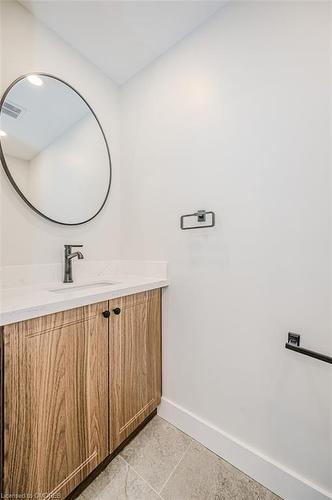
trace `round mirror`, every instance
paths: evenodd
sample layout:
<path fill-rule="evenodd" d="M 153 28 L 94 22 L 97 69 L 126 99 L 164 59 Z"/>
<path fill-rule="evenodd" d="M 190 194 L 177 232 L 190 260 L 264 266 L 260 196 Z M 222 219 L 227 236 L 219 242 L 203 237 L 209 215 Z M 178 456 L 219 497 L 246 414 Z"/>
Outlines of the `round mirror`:
<path fill-rule="evenodd" d="M 91 107 L 75 89 L 58 78 L 44 74 L 32 74 L 21 77 L 10 85 L 0 102 L 0 153 L 3 166 L 14 188 L 29 206 L 43 217 L 60 224 L 75 225 L 87 222 L 97 215 L 103 207 L 109 194 L 111 179 L 111 164 L 109 151 L 104 133 L 98 120 Z"/>

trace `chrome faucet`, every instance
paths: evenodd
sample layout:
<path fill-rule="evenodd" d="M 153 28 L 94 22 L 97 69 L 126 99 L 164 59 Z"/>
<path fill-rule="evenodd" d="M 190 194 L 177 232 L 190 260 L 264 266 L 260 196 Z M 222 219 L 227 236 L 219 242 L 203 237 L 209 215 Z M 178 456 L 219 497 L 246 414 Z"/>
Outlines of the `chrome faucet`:
<path fill-rule="evenodd" d="M 65 249 L 64 256 L 64 278 L 63 282 L 66 283 L 73 283 L 72 272 L 72 259 L 76 257 L 80 260 L 84 258 L 83 254 L 79 251 L 72 253 L 72 248 L 81 248 L 84 246 L 82 245 L 64 245 Z"/>

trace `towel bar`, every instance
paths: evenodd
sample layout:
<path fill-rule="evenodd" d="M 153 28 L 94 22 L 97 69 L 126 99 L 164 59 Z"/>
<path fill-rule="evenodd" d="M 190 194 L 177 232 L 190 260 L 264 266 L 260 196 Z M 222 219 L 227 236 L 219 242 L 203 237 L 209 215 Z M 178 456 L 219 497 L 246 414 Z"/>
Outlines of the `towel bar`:
<path fill-rule="evenodd" d="M 285 345 L 285 348 L 299 353 L 322 361 L 327 363 L 332 364 L 332 357 L 307 349 L 300 347 L 300 335 L 289 332 L 288 337 L 288 341 Z"/>

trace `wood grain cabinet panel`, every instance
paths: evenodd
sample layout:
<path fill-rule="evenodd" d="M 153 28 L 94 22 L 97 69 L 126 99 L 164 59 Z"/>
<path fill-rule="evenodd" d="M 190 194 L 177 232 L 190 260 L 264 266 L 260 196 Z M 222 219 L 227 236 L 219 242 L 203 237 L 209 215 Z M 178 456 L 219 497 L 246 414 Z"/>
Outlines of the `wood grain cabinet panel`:
<path fill-rule="evenodd" d="M 5 380 L 4 389 L 4 494 L 37 495 L 41 498 L 64 498 L 108 455 L 109 429 L 108 386 L 108 321 L 101 313 L 108 308 L 108 301 L 6 326 L 3 331 Z"/>
<path fill-rule="evenodd" d="M 110 344 L 110 452 L 117 448 L 157 406 L 160 402 L 161 392 L 161 290 L 154 290 L 111 300 L 110 305 L 111 314 L 109 328 Z M 121 309 L 119 314 L 114 314 L 113 310 L 117 308 Z"/>

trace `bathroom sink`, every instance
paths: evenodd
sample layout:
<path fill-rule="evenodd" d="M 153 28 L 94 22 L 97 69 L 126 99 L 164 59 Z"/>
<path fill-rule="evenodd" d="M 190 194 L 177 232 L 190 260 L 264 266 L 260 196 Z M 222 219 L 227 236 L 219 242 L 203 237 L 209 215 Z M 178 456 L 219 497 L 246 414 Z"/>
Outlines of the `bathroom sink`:
<path fill-rule="evenodd" d="M 118 284 L 118 282 L 108 281 L 101 281 L 99 282 L 92 282 L 84 284 L 76 285 L 69 284 L 67 285 L 62 286 L 58 288 L 50 289 L 49 291 L 54 293 L 58 293 L 71 292 L 88 290 L 91 288 L 97 288 L 108 287 L 113 285 Z"/>

